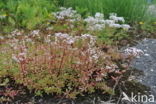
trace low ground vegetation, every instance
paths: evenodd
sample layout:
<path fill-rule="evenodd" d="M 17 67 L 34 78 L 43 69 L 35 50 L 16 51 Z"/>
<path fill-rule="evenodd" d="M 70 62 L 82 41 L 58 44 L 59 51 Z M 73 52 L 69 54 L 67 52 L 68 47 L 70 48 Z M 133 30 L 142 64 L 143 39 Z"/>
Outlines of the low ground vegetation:
<path fill-rule="evenodd" d="M 140 8 L 126 12 L 130 8 L 137 8 L 138 1 L 136 5 L 132 5 L 134 2 L 120 0 L 120 5 L 128 5 L 123 13 L 119 7 L 115 12 L 112 7 L 113 0 L 109 1 L 106 0 L 101 3 L 107 2 L 108 4 L 106 7 L 112 8 L 108 12 L 105 8 L 97 9 L 98 2 L 95 0 L 96 4 L 94 5 L 85 1 L 76 1 L 72 2 L 69 0 L 66 2 L 54 0 L 46 0 L 44 1 L 40 0 L 34 1 L 36 0 L 8 0 L 6 1 L 0 1 L 0 8 L 2 11 L 0 15 L 0 22 L 1 26 L 0 37 L 0 86 L 2 90 L 0 88 L 0 102 L 2 103 L 9 102 L 18 96 L 26 94 L 28 92 L 37 96 L 51 95 L 63 98 L 74 99 L 79 96 L 83 96 L 86 94 L 90 94 L 99 91 L 103 94 L 106 94 L 110 96 L 116 95 L 116 88 L 117 84 L 123 83 L 127 78 L 125 74 L 128 70 L 130 60 L 144 52 L 135 48 L 126 49 L 121 51 L 121 47 L 128 44 L 132 45 L 135 41 L 145 37 L 155 37 L 155 22 L 149 20 L 148 22 L 145 15 L 146 3 L 142 1 L 140 5 Z M 59 5 L 66 6 L 71 6 L 74 8 L 63 8 L 65 7 L 58 8 Z M 87 4 L 88 9 L 81 7 L 84 2 Z M 17 89 L 14 87 L 18 85 Z M 13 86 L 10 84 L 16 84 Z"/>
<path fill-rule="evenodd" d="M 116 14 L 111 14 L 109 18 L 106 21 L 101 13 L 97 13 L 94 17 L 90 16 L 84 19 L 74 10 L 70 8 L 61 8 L 60 12 L 55 12 L 51 14 L 55 17 L 56 21 L 52 24 L 47 25 L 46 31 L 38 30 L 34 30 L 27 33 L 21 30 L 16 30 L 10 33 L 10 35 L 2 36 L 1 37 L 0 59 L 2 59 L 0 62 L 0 77 L 5 78 L 9 77 L 17 84 L 23 85 L 38 96 L 42 96 L 42 94 L 50 94 L 59 95 L 63 96 L 67 98 L 74 98 L 78 95 L 82 95 L 85 93 L 92 93 L 96 91 L 96 90 L 100 90 L 104 93 L 113 94 L 113 84 L 125 71 L 128 66 L 126 60 L 131 55 L 128 55 L 118 52 L 117 48 L 112 48 L 114 47 L 108 45 L 106 40 L 102 40 L 100 36 L 103 36 L 102 31 L 106 29 L 110 29 L 114 34 L 117 29 L 122 32 L 126 32 L 131 26 L 124 24 L 125 21 L 123 17 L 117 17 Z M 17 94 L 7 95 L 8 96 L 16 96 Z M 107 36 L 105 39 L 109 39 L 111 37 Z"/>

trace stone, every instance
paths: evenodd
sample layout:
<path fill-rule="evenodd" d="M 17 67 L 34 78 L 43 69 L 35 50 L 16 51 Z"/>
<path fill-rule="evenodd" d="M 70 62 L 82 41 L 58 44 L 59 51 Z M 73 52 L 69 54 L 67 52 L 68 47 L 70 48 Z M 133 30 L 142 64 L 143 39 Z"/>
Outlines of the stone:
<path fill-rule="evenodd" d="M 155 102 L 153 103 L 144 103 L 147 104 L 156 104 L 156 86 L 155 88 L 156 84 L 156 39 L 146 39 L 138 43 L 135 47 L 139 49 L 143 50 L 144 54 L 145 55 L 141 55 L 140 58 L 136 58 L 132 61 L 131 65 L 133 69 L 134 68 L 144 72 L 144 75 L 138 77 L 138 81 L 140 81 L 140 83 L 141 83 L 149 87 L 150 87 L 151 91 L 151 95 L 152 93 L 155 97 Z"/>

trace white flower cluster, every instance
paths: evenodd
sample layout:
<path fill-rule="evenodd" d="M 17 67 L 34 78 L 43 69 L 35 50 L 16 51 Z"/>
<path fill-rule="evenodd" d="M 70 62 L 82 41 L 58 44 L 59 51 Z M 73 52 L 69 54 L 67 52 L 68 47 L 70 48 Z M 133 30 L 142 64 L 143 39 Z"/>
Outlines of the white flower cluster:
<path fill-rule="evenodd" d="M 90 40 L 89 43 L 90 46 L 94 46 L 96 42 L 97 37 L 89 34 L 82 34 L 81 37 L 81 39 L 89 39 Z"/>
<path fill-rule="evenodd" d="M 5 38 L 2 36 L 0 36 L 0 40 L 3 40 Z"/>
<path fill-rule="evenodd" d="M 83 20 L 83 21 L 87 23 L 88 30 L 94 31 L 98 30 L 96 31 L 102 30 L 104 29 L 106 25 L 110 27 L 117 28 L 122 28 L 126 30 L 127 30 L 131 27 L 129 25 L 125 24 L 123 24 L 126 21 L 124 19 L 123 17 L 117 17 L 117 14 L 113 13 L 111 13 L 109 18 L 108 20 L 104 20 L 104 15 L 101 13 L 96 13 L 95 16 L 90 16 Z M 62 20 L 64 19 L 68 21 L 77 21 L 82 20 L 81 17 L 81 15 L 76 12 L 76 11 L 71 8 L 66 8 L 62 7 L 61 9 L 60 7 L 61 11 L 54 13 L 53 14 L 57 19 Z M 121 22 L 122 24 L 120 24 L 119 22 Z"/>
<path fill-rule="evenodd" d="M 23 36 L 24 34 L 22 33 L 24 32 L 17 29 L 15 29 L 15 30 L 11 32 L 11 33 L 6 36 L 6 38 L 11 38 L 9 39 L 14 38 L 17 36 Z"/>
<path fill-rule="evenodd" d="M 87 48 L 84 50 L 83 50 L 81 54 L 85 56 L 87 53 L 90 57 L 89 56 L 90 60 L 91 61 L 96 61 L 101 57 L 102 53 L 95 45 L 97 36 L 96 38 L 96 36 L 93 36 L 89 34 L 83 34 L 80 36 L 71 36 L 67 34 L 61 33 L 55 33 L 55 40 L 56 44 L 61 43 L 59 42 L 64 42 L 68 44 L 69 45 L 73 44 L 78 40 L 84 40 L 86 41 L 85 45 L 89 48 Z M 78 48 L 73 48 L 76 49 Z"/>
<path fill-rule="evenodd" d="M 95 47 L 91 47 L 90 49 L 89 47 L 86 51 L 90 56 L 90 61 L 95 61 L 96 63 L 101 56 L 102 58 L 103 52 L 102 51 Z"/>
<path fill-rule="evenodd" d="M 111 65 L 107 65 L 105 68 L 108 70 L 114 71 L 119 67 L 115 64 L 109 64 Z"/>
<path fill-rule="evenodd" d="M 17 36 L 21 36 L 22 35 L 22 31 L 20 31 L 17 29 L 15 30 L 12 32 L 11 31 L 11 36 L 14 36 L 12 37 Z"/>
<path fill-rule="evenodd" d="M 117 17 L 117 14 L 115 13 L 111 13 L 109 17 L 110 20 L 114 20 L 116 22 L 120 22 L 120 21 L 124 23 L 125 21 L 123 17 Z"/>
<path fill-rule="evenodd" d="M 25 61 L 27 57 L 27 51 L 26 47 L 22 46 L 17 48 L 20 48 L 21 52 L 16 55 L 17 54 L 12 54 L 12 58 L 15 62 L 19 63 Z"/>
<path fill-rule="evenodd" d="M 134 47 L 131 47 L 126 49 L 125 48 L 124 53 L 127 55 L 133 55 L 135 57 L 142 55 L 140 54 L 144 54 L 144 52 L 140 49 L 138 49 Z"/>
<path fill-rule="evenodd" d="M 96 13 L 95 16 L 95 17 L 88 16 L 90 17 L 87 18 L 83 20 L 86 22 L 87 22 L 88 30 L 93 30 L 91 31 L 97 30 L 101 30 L 105 28 L 105 26 L 104 15 L 100 13 Z"/>
<path fill-rule="evenodd" d="M 96 40 L 96 36 L 93 36 L 89 34 L 83 34 L 80 36 L 70 36 L 69 34 L 63 33 L 55 33 L 55 42 L 58 42 L 56 43 L 60 42 L 64 42 L 68 44 L 72 44 L 76 42 L 76 41 L 80 39 L 85 40 L 89 39 L 88 45 L 89 44 L 91 46 L 93 46 L 95 44 Z"/>
<path fill-rule="evenodd" d="M 8 45 L 15 50 L 17 49 L 17 46 L 19 42 L 19 39 L 13 38 L 15 39 L 13 39 L 9 41 L 8 40 Z"/>
<path fill-rule="evenodd" d="M 47 43 L 51 43 L 52 42 L 50 33 L 49 36 L 48 34 L 45 38 L 44 36 L 44 41 Z"/>
<path fill-rule="evenodd" d="M 111 13 L 109 19 L 111 20 L 106 20 L 106 24 L 110 26 L 111 27 L 119 28 L 123 28 L 123 29 L 127 30 L 131 27 L 127 24 L 121 24 L 117 23 L 120 22 L 124 23 L 125 21 L 123 17 L 117 17 L 117 14 L 113 13 Z"/>
<path fill-rule="evenodd" d="M 39 36 L 40 30 L 34 30 L 28 35 L 35 37 L 35 36 Z"/>
<path fill-rule="evenodd" d="M 117 15 L 113 13 L 111 14 L 110 15 L 109 19 L 108 20 L 104 20 L 104 15 L 100 13 L 96 13 L 94 17 L 89 16 L 89 17 L 83 20 L 86 22 L 87 22 L 88 28 L 88 30 L 94 30 L 92 31 L 96 30 L 100 30 L 104 29 L 106 25 L 110 27 L 117 28 L 122 28 L 126 30 L 127 30 L 131 27 L 129 25 L 125 24 L 121 24 L 117 23 L 120 22 L 124 23 L 125 21 L 123 17 L 117 17 Z"/>
<path fill-rule="evenodd" d="M 76 11 L 71 8 L 67 8 L 61 7 L 60 9 L 61 11 L 54 13 L 53 14 L 56 18 L 61 20 L 66 19 L 68 19 L 70 21 L 74 21 L 80 19 L 81 17 Z"/>
<path fill-rule="evenodd" d="M 63 33 L 65 34 L 61 33 L 55 33 L 55 41 L 57 42 L 61 42 L 59 41 L 64 42 L 68 44 L 72 44 L 76 41 L 77 37 L 69 36 L 70 35 Z"/>

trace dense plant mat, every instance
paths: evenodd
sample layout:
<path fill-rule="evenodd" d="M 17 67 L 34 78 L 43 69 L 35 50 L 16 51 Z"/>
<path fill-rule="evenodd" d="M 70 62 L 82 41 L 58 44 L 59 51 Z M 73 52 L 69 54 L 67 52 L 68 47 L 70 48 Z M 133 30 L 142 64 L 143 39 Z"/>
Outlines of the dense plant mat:
<path fill-rule="evenodd" d="M 0 86 L 2 86 L 1 97 L 1 102 L 14 99 L 14 97 L 22 95 L 22 93 L 27 93 L 23 95 L 42 96 L 47 95 L 64 98 L 71 99 L 75 99 L 80 96 L 87 95 L 94 93 L 98 91 L 105 95 L 112 96 L 116 94 L 116 86 L 122 82 L 121 79 L 125 77 L 125 73 L 129 67 L 129 61 L 135 56 L 142 54 L 142 51 L 134 48 L 127 49 L 122 51 L 119 51 L 117 46 L 114 45 L 118 44 L 122 40 L 128 37 L 127 33 L 131 28 L 127 23 L 126 25 L 123 17 L 118 17 L 116 13 L 110 14 L 109 19 L 105 19 L 103 14 L 99 13 L 96 13 L 95 16 L 89 16 L 84 19 L 76 11 L 71 8 L 60 8 L 60 11 L 52 13 L 51 12 L 51 16 L 55 18 L 42 24 L 41 29 L 31 31 L 27 31 L 22 29 L 15 30 L 9 34 L 6 34 L 0 37 Z M 14 87 L 17 86 L 17 89 Z"/>

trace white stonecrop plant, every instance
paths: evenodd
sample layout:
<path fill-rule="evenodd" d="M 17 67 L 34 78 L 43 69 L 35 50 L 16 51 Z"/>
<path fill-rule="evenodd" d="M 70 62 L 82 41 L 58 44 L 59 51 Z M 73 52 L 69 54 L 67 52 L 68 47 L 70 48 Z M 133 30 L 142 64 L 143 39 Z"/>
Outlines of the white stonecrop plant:
<path fill-rule="evenodd" d="M 122 29 L 127 30 L 131 27 L 127 24 L 123 24 L 125 21 L 123 17 L 117 17 L 117 14 L 115 13 L 111 13 L 109 19 L 106 19 L 105 21 L 104 16 L 102 13 L 96 13 L 95 16 L 88 16 L 86 19 L 82 20 L 81 15 L 76 12 L 76 11 L 71 8 L 67 8 L 61 7 L 60 9 L 61 11 L 54 13 L 53 14 L 56 18 L 60 20 L 64 20 L 64 19 L 68 21 L 74 22 L 75 21 L 79 21 L 81 20 L 87 23 L 87 29 L 93 31 L 98 31 L 103 30 L 106 26 L 114 28 L 124 28 Z"/>
<path fill-rule="evenodd" d="M 94 17 L 89 16 L 89 17 L 83 20 L 87 23 L 88 29 L 89 30 L 93 30 L 91 31 L 97 30 L 101 30 L 105 28 L 105 26 L 104 15 L 100 13 L 96 13 Z"/>
<path fill-rule="evenodd" d="M 130 25 L 126 24 L 121 24 L 117 23 L 120 22 L 124 23 L 125 21 L 123 17 L 117 17 L 117 14 L 115 13 L 111 13 L 109 17 L 109 20 L 105 21 L 107 22 L 105 23 L 111 27 L 120 28 L 124 28 L 122 29 L 128 30 L 130 27 Z"/>
<path fill-rule="evenodd" d="M 139 56 L 145 53 L 142 51 L 142 50 L 135 47 L 130 47 L 126 49 L 125 48 L 124 53 L 129 56 L 130 55 L 134 56 L 135 57 Z"/>
<path fill-rule="evenodd" d="M 88 30 L 93 30 L 94 31 L 99 30 L 103 30 L 105 27 L 106 26 L 114 28 L 123 28 L 123 29 L 127 30 L 131 27 L 127 24 L 121 24 L 118 22 L 124 23 L 125 21 L 123 17 L 117 17 L 117 15 L 113 13 L 111 14 L 110 15 L 109 19 L 105 20 L 104 19 L 104 15 L 100 13 L 96 13 L 94 17 L 89 16 L 89 17 L 83 20 L 86 22 L 87 22 Z"/>
<path fill-rule="evenodd" d="M 3 40 L 5 38 L 2 36 L 0 36 L 0 40 Z"/>
<path fill-rule="evenodd" d="M 79 20 L 81 19 L 81 15 L 76 12 L 78 11 L 76 11 L 71 8 L 67 8 L 61 7 L 59 12 L 52 13 L 57 19 L 62 20 L 66 19 L 70 21 L 74 21 Z"/>
<path fill-rule="evenodd" d="M 109 19 L 114 21 L 117 22 L 123 22 L 124 24 L 125 21 L 123 17 L 117 17 L 117 14 L 115 13 L 110 13 Z"/>
<path fill-rule="evenodd" d="M 82 54 L 86 55 L 87 52 L 90 56 L 89 59 L 90 57 L 90 61 L 96 61 L 94 62 L 98 61 L 99 58 L 103 56 L 101 55 L 105 54 L 97 47 L 96 47 L 95 43 L 96 45 L 96 41 L 97 37 L 95 36 L 93 36 L 89 34 L 82 34 L 79 36 L 72 36 L 68 34 L 64 33 L 55 33 L 54 36 L 55 36 L 55 40 L 54 42 L 55 44 L 59 44 L 63 42 L 63 43 L 68 45 L 69 46 L 68 48 L 70 47 L 72 48 L 70 49 L 79 50 L 78 48 L 73 48 L 71 47 L 72 45 L 73 44 L 78 41 L 81 40 L 90 40 L 88 41 L 87 41 L 86 45 L 87 47 L 86 49 L 82 51 Z"/>

